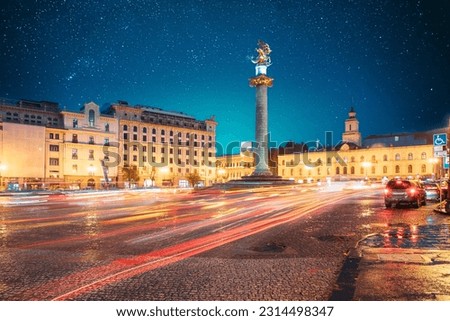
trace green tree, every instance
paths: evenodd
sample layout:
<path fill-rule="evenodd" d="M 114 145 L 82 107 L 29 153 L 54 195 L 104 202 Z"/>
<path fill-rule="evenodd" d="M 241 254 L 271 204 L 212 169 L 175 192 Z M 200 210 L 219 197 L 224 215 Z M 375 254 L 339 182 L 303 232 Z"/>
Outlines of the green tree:
<path fill-rule="evenodd" d="M 194 187 L 201 181 L 201 179 L 198 173 L 196 172 L 192 173 L 190 173 L 186 175 L 186 178 L 191 186 Z"/>
<path fill-rule="evenodd" d="M 122 173 L 123 171 L 123 177 L 124 181 L 128 181 L 130 183 L 135 183 L 139 181 L 139 174 L 137 166 L 133 165 L 134 166 L 125 165 L 123 168 Z"/>

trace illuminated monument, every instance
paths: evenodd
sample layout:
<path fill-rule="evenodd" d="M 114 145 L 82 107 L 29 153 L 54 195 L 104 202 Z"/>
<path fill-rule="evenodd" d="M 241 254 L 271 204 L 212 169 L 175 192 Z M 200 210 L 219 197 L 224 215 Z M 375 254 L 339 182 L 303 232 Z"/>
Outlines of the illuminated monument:
<path fill-rule="evenodd" d="M 273 85 L 273 79 L 267 76 L 267 70 L 271 63 L 270 55 L 271 50 L 268 44 L 259 39 L 257 50 L 258 56 L 251 61 L 255 64 L 256 73 L 255 77 L 250 78 L 249 85 L 256 88 L 256 112 L 255 139 L 256 147 L 254 148 L 255 162 L 256 164 L 254 172 L 248 176 L 243 176 L 241 180 L 236 180 L 230 181 L 231 184 L 246 185 L 269 185 L 292 184 L 293 182 L 288 180 L 284 180 L 279 176 L 274 175 L 269 168 L 269 151 L 268 140 L 269 136 L 268 125 L 268 103 L 267 94 L 268 88 Z"/>
<path fill-rule="evenodd" d="M 268 87 L 272 87 L 273 83 L 273 79 L 267 76 L 267 70 L 271 63 L 270 55 L 271 51 L 269 45 L 259 39 L 257 49 L 258 57 L 251 61 L 255 64 L 256 76 L 249 79 L 249 85 L 256 88 L 256 129 L 255 138 L 256 142 L 255 155 L 256 167 L 251 176 L 259 177 L 260 176 L 273 176 L 273 174 L 270 170 L 268 164 L 268 102 L 267 95 Z"/>

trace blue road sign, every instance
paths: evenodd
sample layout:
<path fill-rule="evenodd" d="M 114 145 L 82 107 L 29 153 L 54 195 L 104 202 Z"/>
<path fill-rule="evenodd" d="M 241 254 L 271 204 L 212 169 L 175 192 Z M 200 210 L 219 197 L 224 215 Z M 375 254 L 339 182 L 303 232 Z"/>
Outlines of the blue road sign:
<path fill-rule="evenodd" d="M 447 144 L 447 134 L 443 133 L 439 134 L 434 134 L 433 137 L 433 145 L 436 146 L 443 146 Z"/>

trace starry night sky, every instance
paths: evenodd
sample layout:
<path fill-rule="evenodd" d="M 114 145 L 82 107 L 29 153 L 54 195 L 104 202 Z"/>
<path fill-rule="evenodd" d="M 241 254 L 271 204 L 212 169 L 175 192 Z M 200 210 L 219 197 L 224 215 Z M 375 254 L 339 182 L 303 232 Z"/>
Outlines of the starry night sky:
<path fill-rule="evenodd" d="M 1 67 L 0 80 L 0 98 L 56 101 L 69 110 L 77 110 L 86 102 L 93 101 L 101 106 L 120 100 L 182 112 L 203 120 L 214 114 L 219 124 L 217 137 L 220 144 L 254 139 L 255 91 L 248 86 L 248 79 L 254 75 L 254 66 L 249 59 L 256 54 L 257 39 L 262 39 L 271 45 L 273 64 L 267 74 L 275 79 L 273 88 L 269 89 L 269 126 L 273 140 L 279 143 L 287 140 L 304 141 L 323 139 L 325 131 L 334 131 L 335 143 L 339 140 L 351 105 L 355 106 L 363 135 L 422 130 L 444 126 L 450 111 L 450 1 L 444 0 L 385 0 L 296 0 L 275 1 L 209 0 L 122 0 L 100 1 L 71 0 L 61 1 L 3 0 L 0 6 Z"/>

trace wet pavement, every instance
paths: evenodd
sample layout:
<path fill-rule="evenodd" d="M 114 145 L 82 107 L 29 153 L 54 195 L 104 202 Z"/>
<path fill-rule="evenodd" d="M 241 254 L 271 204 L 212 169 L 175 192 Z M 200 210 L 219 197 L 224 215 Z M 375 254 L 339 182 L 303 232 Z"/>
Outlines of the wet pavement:
<path fill-rule="evenodd" d="M 210 194 L 118 194 L 106 196 L 80 195 L 76 198 L 57 198 L 48 203 L 40 199 L 38 204 L 26 205 L 19 199 L 10 200 L 0 211 L 0 300 L 224 300 L 291 300 L 450 300 L 449 234 L 450 216 L 435 212 L 433 203 L 419 209 L 403 208 L 385 209 L 381 190 L 374 189 L 358 191 L 282 189 Z"/>
<path fill-rule="evenodd" d="M 349 260 L 358 260 L 357 270 L 353 271 L 354 283 L 353 300 L 412 300 L 416 301 L 429 300 L 445 301 L 450 300 L 450 240 L 449 236 L 450 226 L 448 216 L 444 213 L 435 211 L 427 216 L 424 224 L 410 224 L 403 222 L 389 223 L 383 231 L 370 235 L 359 241 Z"/>

